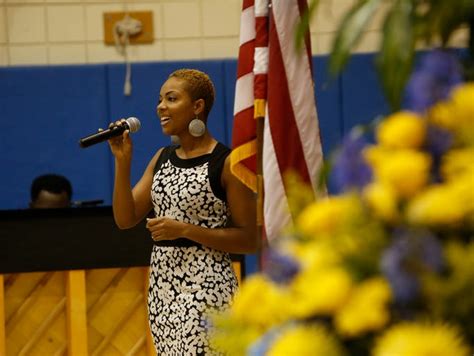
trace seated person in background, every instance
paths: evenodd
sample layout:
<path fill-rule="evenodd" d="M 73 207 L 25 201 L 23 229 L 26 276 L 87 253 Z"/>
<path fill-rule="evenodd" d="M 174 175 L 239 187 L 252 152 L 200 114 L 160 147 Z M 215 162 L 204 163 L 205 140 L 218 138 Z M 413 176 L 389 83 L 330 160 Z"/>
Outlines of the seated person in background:
<path fill-rule="evenodd" d="M 31 187 L 31 197 L 30 208 L 36 209 L 37 208 L 63 208 L 71 206 L 72 190 L 72 186 L 68 179 L 63 176 L 55 174 L 47 174 L 36 177 L 33 181 Z"/>

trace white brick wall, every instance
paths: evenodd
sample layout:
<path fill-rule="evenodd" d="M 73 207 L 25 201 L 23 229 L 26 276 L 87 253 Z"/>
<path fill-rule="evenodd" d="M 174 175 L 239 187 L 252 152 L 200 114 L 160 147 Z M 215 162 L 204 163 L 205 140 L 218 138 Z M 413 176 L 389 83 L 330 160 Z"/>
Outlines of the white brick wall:
<path fill-rule="evenodd" d="M 0 0 L 0 66 L 32 64 L 59 64 L 120 62 L 124 59 L 118 54 L 113 46 L 106 46 L 103 42 L 103 13 L 114 11 L 140 11 L 147 10 L 152 11 L 154 19 L 154 44 L 130 46 L 129 57 L 133 61 L 227 58 L 236 58 L 238 53 L 241 0 L 124 0 L 120 2 L 113 0 Z M 356 0 L 321 0 L 317 15 L 312 20 L 311 25 L 313 54 L 326 54 L 330 51 L 335 31 L 345 12 Z M 356 52 L 371 52 L 377 50 L 380 37 L 380 31 L 384 8 L 372 20 L 362 41 L 357 48 Z M 460 31 L 455 40 L 455 45 L 465 45 L 467 31 Z"/>

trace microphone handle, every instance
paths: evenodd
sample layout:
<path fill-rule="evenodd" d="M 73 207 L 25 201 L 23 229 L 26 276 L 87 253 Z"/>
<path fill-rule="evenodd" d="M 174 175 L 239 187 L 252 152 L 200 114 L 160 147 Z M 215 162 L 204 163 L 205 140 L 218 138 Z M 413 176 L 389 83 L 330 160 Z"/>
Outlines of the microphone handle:
<path fill-rule="evenodd" d="M 106 130 L 98 132 L 89 136 L 80 139 L 79 144 L 82 148 L 88 147 L 95 144 L 102 142 L 114 137 L 121 135 L 128 127 L 125 123 L 124 125 L 114 126 Z"/>

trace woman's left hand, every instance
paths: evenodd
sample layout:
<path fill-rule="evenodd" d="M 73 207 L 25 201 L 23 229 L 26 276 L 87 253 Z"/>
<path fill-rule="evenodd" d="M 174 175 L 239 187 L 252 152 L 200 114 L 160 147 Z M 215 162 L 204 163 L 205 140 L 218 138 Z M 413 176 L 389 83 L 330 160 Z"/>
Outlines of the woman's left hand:
<path fill-rule="evenodd" d="M 178 238 L 183 237 L 183 229 L 186 224 L 169 218 L 164 217 L 160 217 L 156 218 L 148 218 L 146 226 L 150 232 L 151 236 L 154 241 L 169 240 L 174 240 Z"/>

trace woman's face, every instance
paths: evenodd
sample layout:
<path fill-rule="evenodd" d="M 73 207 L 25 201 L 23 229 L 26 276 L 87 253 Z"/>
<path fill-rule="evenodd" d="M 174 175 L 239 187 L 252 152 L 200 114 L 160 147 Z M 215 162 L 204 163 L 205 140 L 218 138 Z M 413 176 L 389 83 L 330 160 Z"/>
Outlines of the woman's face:
<path fill-rule="evenodd" d="M 185 88 L 185 81 L 171 76 L 163 85 L 160 92 L 159 102 L 157 108 L 157 115 L 159 116 L 162 128 L 164 134 L 169 135 L 178 135 L 185 131 L 187 132 L 189 122 L 194 118 L 195 114 L 194 112 L 195 106 L 193 101 Z"/>

